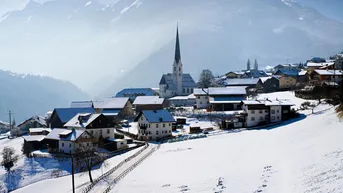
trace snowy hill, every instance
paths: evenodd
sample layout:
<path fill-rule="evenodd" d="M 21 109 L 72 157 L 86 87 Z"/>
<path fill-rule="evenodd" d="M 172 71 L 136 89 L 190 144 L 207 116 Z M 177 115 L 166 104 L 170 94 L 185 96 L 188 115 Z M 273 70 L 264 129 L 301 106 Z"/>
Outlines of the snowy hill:
<path fill-rule="evenodd" d="M 69 82 L 59 80 L 51 78 L 31 75 L 16 74 L 0 70 L 0 120 L 8 120 L 8 110 L 10 110 L 14 113 L 12 117 L 14 117 L 17 123 L 21 122 L 30 117 L 36 115 L 45 115 L 49 111 L 56 107 L 68 107 L 71 100 L 83 99 L 87 99 L 87 95 L 84 93 L 74 85 Z"/>
<path fill-rule="evenodd" d="M 219 0 L 209 1 L 205 0 L 173 1 L 126 0 L 114 1 L 109 5 L 104 5 L 106 1 L 72 0 L 58 0 L 41 4 L 31 1 L 23 10 L 11 12 L 2 16 L 0 27 L 0 62 L 3 67 L 18 72 L 38 72 L 59 78 L 69 80 L 81 87 L 93 90 L 93 94 L 112 95 L 121 88 L 125 86 L 157 86 L 161 73 L 170 72 L 172 63 L 176 22 L 179 20 L 182 57 L 185 71 L 190 72 L 196 79 L 201 69 L 211 67 L 215 74 L 225 70 L 236 70 L 244 67 L 246 62 L 247 58 L 258 59 L 261 66 L 290 61 L 299 62 L 316 55 L 325 56 L 341 50 L 343 46 L 343 24 L 325 17 L 315 10 L 301 5 L 293 1 L 269 0 Z M 27 63 L 31 65 L 17 65 Z"/>
<path fill-rule="evenodd" d="M 294 120 L 277 127 L 276 126 L 262 130 L 239 130 L 219 135 L 210 136 L 206 138 L 173 143 L 162 144 L 160 149 L 154 153 L 114 186 L 111 192 L 191 192 L 232 192 L 249 193 L 253 192 L 282 193 L 297 193 L 342 192 L 343 184 L 342 142 L 341 137 L 343 133 L 342 127 L 343 123 L 339 121 L 333 107 L 322 103 L 316 109 L 314 114 L 307 114 L 311 112 L 302 112 L 308 116 Z M 51 193 L 64 192 L 71 192 L 70 181 L 70 175 L 60 178 L 47 180 L 34 183 L 13 192 L 32 192 L 40 190 L 47 190 Z M 259 97 L 278 98 L 288 97 L 298 105 L 304 100 L 296 98 L 290 91 L 263 95 Z M 75 181 L 78 193 L 87 183 L 87 177 L 77 176 Z M 110 163 L 114 164 L 125 158 L 121 158 Z M 94 173 L 101 174 L 100 169 L 96 169 Z M 40 177 L 38 172 L 35 177 Z"/>

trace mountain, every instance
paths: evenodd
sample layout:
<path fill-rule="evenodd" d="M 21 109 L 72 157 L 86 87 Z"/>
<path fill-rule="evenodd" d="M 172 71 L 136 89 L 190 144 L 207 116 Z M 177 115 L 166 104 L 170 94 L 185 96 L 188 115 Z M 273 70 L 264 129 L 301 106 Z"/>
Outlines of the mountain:
<path fill-rule="evenodd" d="M 69 82 L 41 76 L 18 74 L 0 70 L 0 120 L 8 121 L 8 116 L 7 112 L 10 110 L 14 113 L 12 116 L 16 121 L 18 123 L 34 115 L 43 115 L 57 107 L 69 107 L 71 100 L 86 99 L 89 97 L 75 86 Z"/>
<path fill-rule="evenodd" d="M 290 62 L 300 62 L 314 56 L 329 56 L 343 49 L 343 23 L 329 18 L 314 9 L 291 0 L 176 0 L 172 1 L 164 0 L 103 0 L 99 1 L 79 0 L 56 0 L 42 4 L 31 1 L 21 11 L 14 11 L 2 16 L 0 27 L 0 67 L 17 72 L 41 73 L 61 79 L 69 80 L 93 95 L 100 95 L 104 96 L 113 95 L 123 87 L 157 87 L 162 73 L 170 72 L 172 67 L 176 25 L 179 21 L 182 60 L 184 65 L 184 71 L 191 73 L 196 80 L 202 69 L 209 68 L 216 74 L 222 74 L 227 71 L 245 68 L 245 64 L 248 58 L 257 59 L 261 67 L 276 64 Z"/>
<path fill-rule="evenodd" d="M 298 2 L 309 7 L 315 8 L 316 9 L 321 13 L 326 16 L 337 20 L 341 22 L 343 22 L 343 13 L 341 8 L 343 7 L 343 1 L 341 0 L 324 0 L 326 1 L 320 0 L 297 0 L 297 2 Z"/>

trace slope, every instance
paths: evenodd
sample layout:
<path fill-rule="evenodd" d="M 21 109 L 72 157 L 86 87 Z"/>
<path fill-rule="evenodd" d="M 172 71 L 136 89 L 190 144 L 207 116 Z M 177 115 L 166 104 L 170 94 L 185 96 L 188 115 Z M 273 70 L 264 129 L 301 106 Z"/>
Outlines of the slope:
<path fill-rule="evenodd" d="M 34 115 L 45 115 L 49 111 L 53 110 L 53 108 L 62 107 L 68 107 L 72 100 L 87 99 L 87 95 L 74 85 L 69 82 L 46 77 L 30 75 L 16 74 L 0 70 L 0 120 L 8 120 L 7 112 L 10 110 L 14 113 L 14 117 L 18 123 Z"/>

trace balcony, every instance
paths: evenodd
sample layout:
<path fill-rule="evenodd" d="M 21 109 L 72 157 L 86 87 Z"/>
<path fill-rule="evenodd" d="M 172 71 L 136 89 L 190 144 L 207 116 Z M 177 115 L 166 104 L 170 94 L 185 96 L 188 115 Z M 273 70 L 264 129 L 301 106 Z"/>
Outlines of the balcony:
<path fill-rule="evenodd" d="M 147 125 L 139 125 L 139 129 L 147 130 L 145 129 L 147 129 Z"/>

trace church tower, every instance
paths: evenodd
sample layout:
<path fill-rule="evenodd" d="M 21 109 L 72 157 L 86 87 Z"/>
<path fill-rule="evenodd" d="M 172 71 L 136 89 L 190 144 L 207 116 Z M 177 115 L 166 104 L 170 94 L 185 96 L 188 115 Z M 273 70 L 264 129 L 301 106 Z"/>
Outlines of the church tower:
<path fill-rule="evenodd" d="M 183 79 L 182 81 L 183 75 L 183 66 L 181 60 L 180 45 L 179 40 L 179 36 L 178 27 L 177 25 L 176 38 L 175 53 L 173 67 L 173 78 L 175 82 L 175 84 L 177 88 L 176 93 L 177 91 L 177 95 L 183 95 L 183 90 L 182 85 Z"/>

